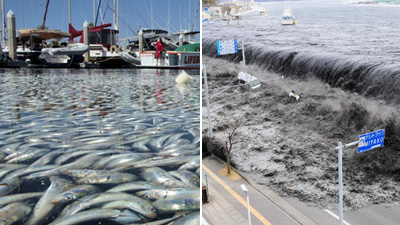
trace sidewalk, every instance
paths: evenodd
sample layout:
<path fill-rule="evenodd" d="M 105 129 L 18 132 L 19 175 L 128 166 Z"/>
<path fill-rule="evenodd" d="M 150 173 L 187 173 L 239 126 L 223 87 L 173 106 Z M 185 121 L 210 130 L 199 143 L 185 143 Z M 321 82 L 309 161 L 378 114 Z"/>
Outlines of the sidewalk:
<path fill-rule="evenodd" d="M 204 185 L 206 181 L 204 175 L 207 175 L 209 194 L 209 203 L 203 204 L 203 218 L 211 225 L 225 225 L 248 224 L 248 215 L 246 197 L 245 193 L 241 189 L 240 185 L 245 184 L 249 192 L 251 211 L 251 221 L 253 225 L 273 224 L 278 225 L 317 224 L 295 208 L 290 208 L 290 204 L 278 196 L 273 196 L 274 201 L 277 201 L 288 207 L 294 213 L 294 217 L 288 214 L 269 199 L 257 190 L 249 183 L 245 179 L 231 180 L 221 175 L 219 171 L 224 168 L 224 164 L 213 157 L 203 158 L 202 167 Z"/>

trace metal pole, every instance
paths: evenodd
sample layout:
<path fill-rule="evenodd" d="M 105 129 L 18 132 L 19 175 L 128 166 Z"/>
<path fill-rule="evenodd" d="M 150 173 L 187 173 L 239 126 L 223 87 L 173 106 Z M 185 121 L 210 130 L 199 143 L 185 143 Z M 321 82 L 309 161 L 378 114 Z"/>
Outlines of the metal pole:
<path fill-rule="evenodd" d="M 244 42 L 242 40 L 242 54 L 243 62 L 244 72 L 247 73 L 246 71 L 246 67 L 245 54 Z"/>
<path fill-rule="evenodd" d="M 93 0 L 93 24 L 95 24 L 96 17 L 95 8 L 95 0 Z"/>
<path fill-rule="evenodd" d="M 343 225 L 343 193 L 342 172 L 342 149 L 343 147 L 341 142 L 338 142 L 338 160 L 339 180 L 339 211 L 340 225 Z"/>
<path fill-rule="evenodd" d="M 151 29 L 154 29 L 153 24 L 153 1 L 151 0 Z"/>
<path fill-rule="evenodd" d="M 207 174 L 204 174 L 206 181 L 207 194 L 207 198 L 209 195 L 208 183 L 208 179 Z"/>
<path fill-rule="evenodd" d="M 68 0 L 68 10 L 69 20 L 69 24 L 71 24 L 71 0 Z"/>
<path fill-rule="evenodd" d="M 116 26 L 117 26 L 116 30 L 119 30 L 119 0 L 117 0 L 117 9 L 116 18 L 117 16 L 116 21 Z"/>
<path fill-rule="evenodd" d="M 6 44 L 5 29 L 5 15 L 4 0 L 2 0 L 1 2 L 1 6 L 2 14 L 1 12 L 2 19 L 1 17 L 2 23 L 2 42 L 3 48 Z"/>
<path fill-rule="evenodd" d="M 209 94 L 208 90 L 207 75 L 206 68 L 203 64 L 203 70 L 204 80 L 205 90 L 206 100 L 208 115 L 209 132 L 209 136 L 212 137 L 212 127 L 211 120 L 210 107 Z"/>
<path fill-rule="evenodd" d="M 116 0 L 114 0 L 113 3 L 113 26 L 115 30 L 116 28 Z"/>
<path fill-rule="evenodd" d="M 249 196 L 247 191 L 246 193 L 247 199 L 247 203 L 248 213 L 249 225 L 251 225 L 251 216 L 250 211 Z"/>

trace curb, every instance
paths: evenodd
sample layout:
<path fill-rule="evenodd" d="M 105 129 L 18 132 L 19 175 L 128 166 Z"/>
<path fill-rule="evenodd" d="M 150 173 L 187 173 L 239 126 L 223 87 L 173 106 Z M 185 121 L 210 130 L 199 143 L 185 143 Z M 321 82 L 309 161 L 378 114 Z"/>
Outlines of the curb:
<path fill-rule="evenodd" d="M 310 218 L 293 206 L 277 194 L 271 189 L 267 186 L 262 186 L 247 178 L 245 174 L 243 172 L 239 172 L 236 168 L 231 167 L 231 170 L 232 169 L 237 173 L 247 182 L 260 193 L 268 199 L 275 205 L 299 224 L 310 225 L 318 225 L 315 221 Z M 226 164 L 227 163 L 217 157 L 212 154 L 210 156 L 222 163 Z"/>

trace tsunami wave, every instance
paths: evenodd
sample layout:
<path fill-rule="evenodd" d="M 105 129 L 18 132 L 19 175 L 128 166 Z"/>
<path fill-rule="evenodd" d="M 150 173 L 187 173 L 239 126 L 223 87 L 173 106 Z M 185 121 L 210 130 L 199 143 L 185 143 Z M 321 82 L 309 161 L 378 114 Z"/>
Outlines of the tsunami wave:
<path fill-rule="evenodd" d="M 362 57 L 347 56 L 325 53 L 312 53 L 268 48 L 264 45 L 256 44 L 245 44 L 245 52 L 246 64 L 252 64 L 264 69 L 291 77 L 298 78 L 316 77 L 333 87 L 337 87 L 347 91 L 354 92 L 367 97 L 372 97 L 384 100 L 389 103 L 400 104 L 400 64 L 395 63 L 387 64 L 369 61 Z M 202 51 L 205 56 L 222 58 L 234 62 L 240 62 L 242 59 L 241 49 L 237 54 L 218 56 L 217 51 L 217 39 L 210 38 L 202 39 Z"/>

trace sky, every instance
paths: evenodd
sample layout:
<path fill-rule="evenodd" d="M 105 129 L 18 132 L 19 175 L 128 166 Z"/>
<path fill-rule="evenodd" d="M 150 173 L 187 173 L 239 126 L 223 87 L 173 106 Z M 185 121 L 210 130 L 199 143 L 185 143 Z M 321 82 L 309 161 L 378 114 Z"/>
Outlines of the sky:
<path fill-rule="evenodd" d="M 168 12 L 170 8 L 170 31 L 173 33 L 182 30 L 191 30 L 194 19 L 200 0 L 119 0 L 119 24 L 120 38 L 135 36 L 140 27 L 147 28 L 151 28 L 151 2 L 153 2 L 153 27 L 168 30 Z M 47 0 L 4 0 L 5 11 L 6 15 L 10 9 L 15 13 L 17 29 L 28 28 L 36 28 L 42 24 Z M 62 31 L 68 32 L 68 0 L 50 0 L 46 21 L 45 25 L 50 29 L 58 29 Z M 85 19 L 90 23 L 94 23 L 93 8 L 93 0 L 71 0 L 71 24 L 78 30 L 82 30 Z M 100 16 L 105 14 L 104 23 L 113 23 L 113 4 L 114 0 L 101 0 L 101 10 L 98 20 L 97 25 L 101 24 Z M 200 15 L 201 11 L 199 11 L 196 17 L 194 31 L 200 31 Z M 100 0 L 96 0 L 96 13 L 97 11 L 97 2 Z"/>

